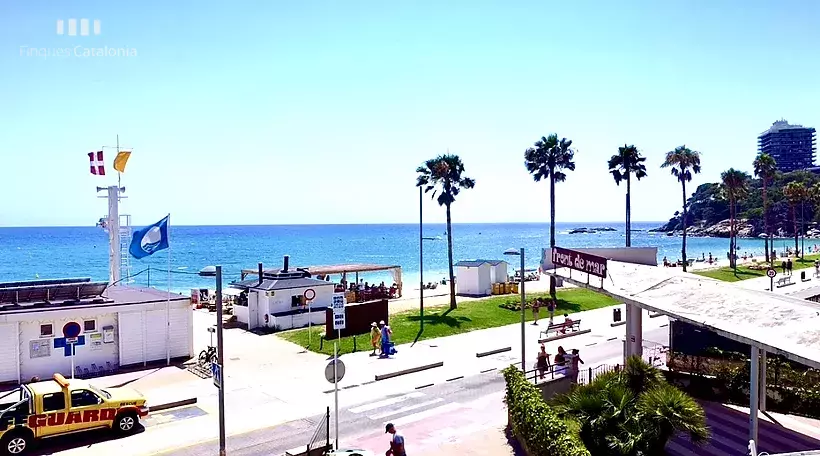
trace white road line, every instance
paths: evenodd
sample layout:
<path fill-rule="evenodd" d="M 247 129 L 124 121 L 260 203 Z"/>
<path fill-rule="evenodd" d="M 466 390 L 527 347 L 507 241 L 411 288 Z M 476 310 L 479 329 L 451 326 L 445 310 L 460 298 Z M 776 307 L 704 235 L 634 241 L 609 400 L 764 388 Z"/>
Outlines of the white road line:
<path fill-rule="evenodd" d="M 437 399 L 417 404 L 412 405 L 402 408 L 378 414 L 369 416 L 368 419 L 376 420 L 390 416 L 401 414 L 409 411 L 421 408 L 444 401 L 444 398 L 437 398 Z"/>
<path fill-rule="evenodd" d="M 461 408 L 461 405 L 457 403 L 450 403 L 437 407 L 410 415 L 404 416 L 394 420 L 392 422 L 395 426 L 400 426 L 419 421 L 438 414 L 444 413 Z"/>
<path fill-rule="evenodd" d="M 408 399 L 415 398 L 423 397 L 425 393 L 415 392 L 401 396 L 371 403 L 366 404 L 356 407 L 348 409 L 351 413 L 361 413 L 402 402 Z"/>

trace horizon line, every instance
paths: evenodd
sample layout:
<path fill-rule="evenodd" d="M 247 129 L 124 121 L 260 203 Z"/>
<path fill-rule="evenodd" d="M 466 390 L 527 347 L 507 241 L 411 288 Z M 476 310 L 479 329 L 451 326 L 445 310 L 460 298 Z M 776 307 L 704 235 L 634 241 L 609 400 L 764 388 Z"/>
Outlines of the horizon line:
<path fill-rule="evenodd" d="M 407 225 L 418 226 L 418 222 L 391 222 L 389 223 L 290 223 L 268 224 L 261 223 L 257 224 L 175 224 L 170 226 L 189 227 L 253 227 L 276 226 L 357 226 L 380 225 Z M 545 225 L 549 226 L 550 222 L 455 222 L 450 225 Z M 96 228 L 96 226 L 86 225 L 38 225 L 32 226 L 10 225 L 8 226 L 0 226 L 0 229 L 35 228 Z M 578 228 L 589 227 L 592 225 L 608 225 L 624 224 L 623 220 L 619 222 L 605 221 L 581 222 L 556 222 L 556 224 L 578 224 Z M 669 221 L 632 221 L 631 223 L 664 224 Z M 442 225 L 446 225 L 446 222 L 437 222 L 433 223 L 424 223 L 423 226 Z M 143 224 L 132 224 L 132 227 L 137 226 L 141 226 Z"/>

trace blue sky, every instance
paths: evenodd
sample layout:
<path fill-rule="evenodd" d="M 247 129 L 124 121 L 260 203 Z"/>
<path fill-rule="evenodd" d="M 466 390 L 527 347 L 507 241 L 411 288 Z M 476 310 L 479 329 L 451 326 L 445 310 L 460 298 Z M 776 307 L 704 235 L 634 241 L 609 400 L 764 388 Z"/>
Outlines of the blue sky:
<path fill-rule="evenodd" d="M 115 143 L 116 135 L 134 151 L 123 179 L 129 198 L 124 209 L 139 223 L 153 222 L 169 212 L 176 224 L 378 223 L 417 221 L 418 208 L 414 169 L 426 159 L 449 150 L 460 155 L 477 186 L 461 195 L 452 210 L 455 222 L 548 221 L 548 184 L 532 182 L 523 165 L 523 151 L 542 135 L 555 132 L 574 141 L 578 169 L 557 187 L 558 221 L 618 221 L 623 219 L 623 192 L 607 174 L 606 161 L 625 142 L 636 144 L 648 158 L 649 176 L 633 188 L 633 217 L 637 220 L 665 220 L 680 206 L 680 188 L 672 176 L 658 168 L 665 152 L 683 143 L 703 153 L 703 171 L 691 185 L 713 181 L 729 166 L 750 170 L 758 134 L 779 118 L 820 128 L 819 2 L 753 1 L 500 2 L 470 1 L 237 1 L 56 2 L 11 0 L 0 3 L 0 152 L 4 177 L 0 181 L 0 226 L 89 225 L 106 212 L 105 202 L 95 198 L 94 186 L 115 183 L 111 150 L 107 150 L 108 178 L 90 176 L 86 153 Z M 102 33 L 96 36 L 56 35 L 57 19 L 99 19 Z M 84 57 L 73 55 L 75 48 L 128 48 L 136 56 Z M 444 221 L 444 211 L 425 201 L 425 217 L 431 222 Z M 53 56 L 57 48 L 69 48 L 68 56 Z"/>

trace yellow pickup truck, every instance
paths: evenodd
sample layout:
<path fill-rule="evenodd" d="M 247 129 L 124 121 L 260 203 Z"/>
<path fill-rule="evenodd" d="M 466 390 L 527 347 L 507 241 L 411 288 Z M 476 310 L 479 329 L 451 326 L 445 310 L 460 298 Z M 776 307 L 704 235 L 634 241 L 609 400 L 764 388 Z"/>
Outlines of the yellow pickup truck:
<path fill-rule="evenodd" d="M 24 384 L 14 390 L 0 394 L 0 454 L 13 455 L 22 455 L 29 451 L 35 439 L 46 438 L 94 429 L 109 428 L 124 434 L 134 432 L 141 417 L 147 416 L 148 410 L 145 398 L 135 390 L 127 388 L 98 388 L 82 380 L 67 380 L 60 374 L 54 374 L 53 379 Z"/>

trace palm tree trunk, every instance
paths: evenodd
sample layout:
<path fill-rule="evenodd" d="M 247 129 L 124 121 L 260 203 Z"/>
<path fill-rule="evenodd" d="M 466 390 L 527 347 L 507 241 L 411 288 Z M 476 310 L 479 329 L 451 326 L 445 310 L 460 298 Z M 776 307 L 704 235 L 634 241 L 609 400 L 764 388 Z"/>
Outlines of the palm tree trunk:
<path fill-rule="evenodd" d="M 626 247 L 631 247 L 631 188 L 631 182 L 630 175 L 631 173 L 627 172 L 626 181 L 627 186 L 626 199 Z"/>
<path fill-rule="evenodd" d="M 454 311 L 457 307 L 455 296 L 455 286 L 453 262 L 453 245 L 452 240 L 451 217 L 451 211 L 450 204 L 446 204 L 446 211 L 447 236 L 448 244 L 448 260 L 449 274 L 450 296 L 450 309 Z"/>
<path fill-rule="evenodd" d="M 551 170 L 550 175 L 550 247 L 551 249 L 555 247 L 555 187 L 554 170 Z"/>
<path fill-rule="evenodd" d="M 735 227 L 735 213 L 736 209 L 735 206 L 734 199 L 730 199 L 729 210 L 730 208 L 730 243 L 729 250 L 730 268 L 734 269 L 736 264 L 735 254 L 736 250 L 735 242 L 736 242 L 734 233 Z"/>
<path fill-rule="evenodd" d="M 766 234 L 765 241 L 765 260 L 768 264 L 770 262 L 769 241 L 768 211 L 767 188 L 767 184 L 765 176 L 763 182 L 763 194 L 764 216 L 764 233 Z"/>
<path fill-rule="evenodd" d="M 685 181 L 682 180 L 683 209 L 683 216 L 682 220 L 683 224 L 682 243 L 682 260 L 683 262 L 682 269 L 685 273 L 687 270 L 686 245 L 687 212 L 686 195 L 686 188 Z"/>

